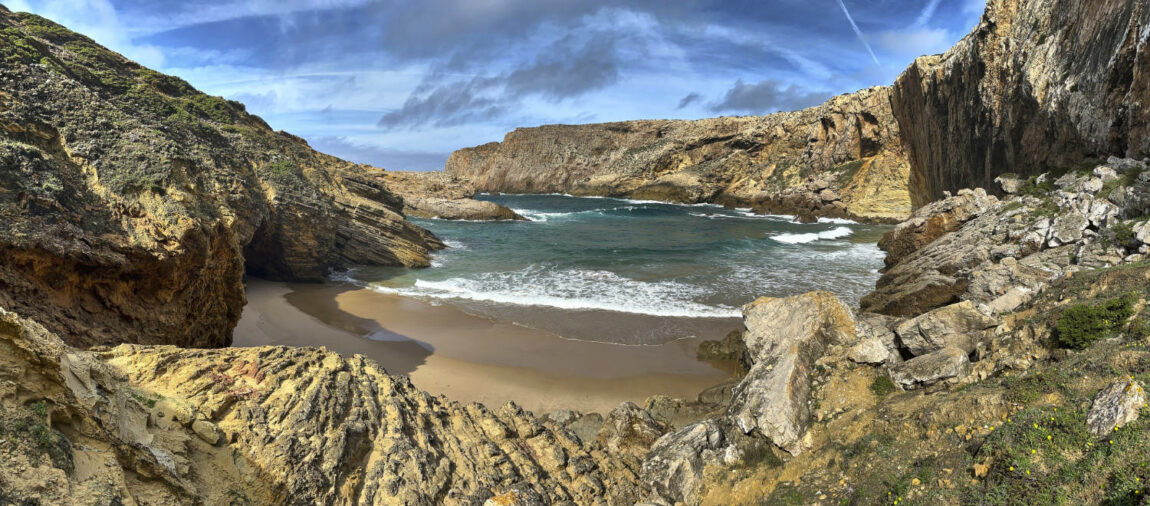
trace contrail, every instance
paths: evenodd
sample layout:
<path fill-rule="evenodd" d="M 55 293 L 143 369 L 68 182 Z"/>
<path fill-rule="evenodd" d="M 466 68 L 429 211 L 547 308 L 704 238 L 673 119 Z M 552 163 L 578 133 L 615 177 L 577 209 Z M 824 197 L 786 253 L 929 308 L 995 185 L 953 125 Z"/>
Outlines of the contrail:
<path fill-rule="evenodd" d="M 876 64 L 881 66 L 877 58 L 870 45 L 865 40 L 861 31 L 850 14 L 843 0 L 838 0 L 839 4 L 860 41 L 864 45 Z"/>

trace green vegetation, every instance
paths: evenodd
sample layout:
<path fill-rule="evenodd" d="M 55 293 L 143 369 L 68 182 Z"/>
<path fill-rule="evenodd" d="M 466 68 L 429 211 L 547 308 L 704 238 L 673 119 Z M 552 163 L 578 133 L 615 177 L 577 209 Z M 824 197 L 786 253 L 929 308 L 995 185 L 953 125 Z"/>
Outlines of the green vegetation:
<path fill-rule="evenodd" d="M 151 393 L 142 394 L 137 392 L 132 392 L 131 395 L 134 399 L 150 409 L 155 407 L 158 401 L 162 399 L 163 397 L 157 394 Z"/>
<path fill-rule="evenodd" d="M 844 184 L 851 181 L 857 173 L 865 164 L 866 160 L 859 159 L 861 160 L 855 160 L 841 164 L 832 168 L 831 172 L 835 174 L 838 181 Z"/>
<path fill-rule="evenodd" d="M 1085 349 L 1098 340 L 1112 335 L 1124 327 L 1127 321 L 1133 314 L 1133 297 L 1125 296 L 1108 300 L 1100 305 L 1077 304 L 1067 309 L 1058 320 L 1055 330 L 1055 338 L 1059 346 L 1078 350 Z"/>
<path fill-rule="evenodd" d="M 298 171 L 294 162 L 289 159 L 280 159 L 268 164 L 267 167 L 271 175 L 275 176 L 286 177 L 296 174 Z"/>
<path fill-rule="evenodd" d="M 10 411 L 0 407 L 0 439 L 5 439 L 11 445 L 36 455 L 47 455 L 55 467 L 70 473 L 73 469 L 71 443 L 64 435 L 47 425 L 47 402 L 40 400 Z"/>
<path fill-rule="evenodd" d="M 32 36 L 46 39 L 54 43 L 64 43 L 68 41 L 83 38 L 83 37 L 52 21 L 34 14 L 24 13 L 17 13 L 15 15 Z"/>
<path fill-rule="evenodd" d="M 891 379 L 884 375 L 880 375 L 873 381 L 869 388 L 878 397 L 884 397 L 897 390 L 897 387 Z"/>
<path fill-rule="evenodd" d="M 42 57 L 40 49 L 17 28 L 9 27 L 0 29 L 0 53 L 8 64 L 13 65 L 37 63 Z"/>

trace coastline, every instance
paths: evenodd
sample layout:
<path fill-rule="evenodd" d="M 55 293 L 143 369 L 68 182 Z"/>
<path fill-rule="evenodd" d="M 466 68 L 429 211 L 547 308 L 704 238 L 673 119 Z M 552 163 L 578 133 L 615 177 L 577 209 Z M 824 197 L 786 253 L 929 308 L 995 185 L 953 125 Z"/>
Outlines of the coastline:
<path fill-rule="evenodd" d="M 627 346 L 565 339 L 551 333 L 470 315 L 451 305 L 437 305 L 345 285 L 281 283 L 249 278 L 246 283 L 248 302 L 234 333 L 234 347 L 273 345 L 322 346 L 345 356 L 361 354 L 378 361 L 390 374 L 408 375 L 417 388 L 461 402 L 479 402 L 492 407 L 511 401 L 539 415 L 563 409 L 605 414 L 622 402 L 631 401 L 641 405 L 648 396 L 661 395 L 694 400 L 701 391 L 731 379 L 731 374 L 714 365 L 695 360 L 695 349 L 702 338 L 684 339 L 657 346 Z"/>

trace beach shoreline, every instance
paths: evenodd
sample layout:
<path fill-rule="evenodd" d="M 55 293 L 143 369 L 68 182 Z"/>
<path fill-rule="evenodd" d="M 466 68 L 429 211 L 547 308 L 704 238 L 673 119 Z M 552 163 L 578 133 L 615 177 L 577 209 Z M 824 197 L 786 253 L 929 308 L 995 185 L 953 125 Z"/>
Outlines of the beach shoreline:
<path fill-rule="evenodd" d="M 657 395 L 693 400 L 703 390 L 731 379 L 731 371 L 722 365 L 699 362 L 694 351 L 703 337 L 681 339 L 660 345 L 633 346 L 565 339 L 548 332 L 471 315 L 450 304 L 434 304 L 390 294 L 382 294 L 347 284 L 307 284 L 279 283 L 249 277 L 246 284 L 248 302 L 234 333 L 234 347 L 274 345 L 321 346 L 346 356 L 359 354 L 372 358 L 391 374 L 408 376 L 417 388 L 461 402 L 480 402 L 493 408 L 511 401 L 537 414 L 566 409 L 605 414 L 622 402 L 631 401 L 641 405 L 646 398 Z M 728 320 L 715 334 L 725 333 Z"/>

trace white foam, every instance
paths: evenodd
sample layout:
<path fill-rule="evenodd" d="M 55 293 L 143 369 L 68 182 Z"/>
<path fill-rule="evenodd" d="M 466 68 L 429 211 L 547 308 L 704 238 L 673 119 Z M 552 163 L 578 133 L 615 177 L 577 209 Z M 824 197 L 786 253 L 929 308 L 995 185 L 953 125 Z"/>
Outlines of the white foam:
<path fill-rule="evenodd" d="M 449 248 L 460 250 L 465 250 L 469 249 L 467 245 L 460 241 L 448 239 L 444 239 L 443 241 L 445 245 Z"/>
<path fill-rule="evenodd" d="M 560 269 L 544 266 L 533 266 L 517 271 L 476 274 L 472 277 L 447 279 L 441 281 L 417 280 L 413 287 L 397 288 L 374 285 L 372 289 L 380 292 L 425 298 L 466 300 L 525 306 L 541 306 L 575 310 L 600 310 L 673 317 L 737 317 L 741 314 L 737 308 L 725 306 L 712 306 L 692 301 L 690 297 L 706 294 L 703 288 L 671 281 L 649 282 L 630 279 L 608 271 L 594 270 Z"/>
<path fill-rule="evenodd" d="M 831 218 L 821 217 L 817 219 L 817 223 L 828 224 L 858 224 L 858 222 L 849 219 L 837 218 Z"/>
<path fill-rule="evenodd" d="M 820 240 L 830 240 L 848 237 L 854 233 L 849 227 L 841 226 L 830 230 L 818 232 L 804 233 L 786 233 L 773 236 L 770 238 L 780 243 L 791 244 L 802 244 L 814 242 Z"/>

